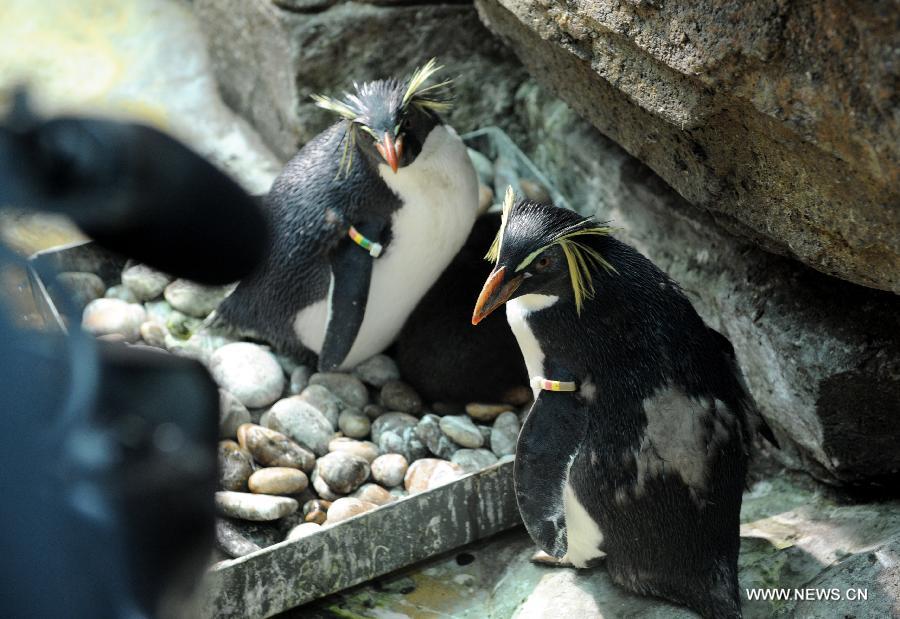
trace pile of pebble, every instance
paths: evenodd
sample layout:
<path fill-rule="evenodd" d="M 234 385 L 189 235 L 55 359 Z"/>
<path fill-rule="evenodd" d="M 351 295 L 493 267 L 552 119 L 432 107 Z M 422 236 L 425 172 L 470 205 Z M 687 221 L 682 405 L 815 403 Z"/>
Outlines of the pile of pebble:
<path fill-rule="evenodd" d="M 403 379 L 391 357 L 377 354 L 348 373 L 317 373 L 256 343 L 239 341 L 205 327 L 204 321 L 229 291 L 229 287 L 210 287 L 176 279 L 142 265 L 125 265 L 120 284 L 107 288 L 96 274 L 80 272 L 61 273 L 60 280 L 84 306 L 82 327 L 97 337 L 150 346 L 197 359 L 206 365 L 220 388 L 219 487 L 215 500 L 220 517 L 217 527 L 218 547 L 230 557 L 241 556 L 285 539 L 296 539 L 356 515 L 452 481 L 464 475 L 513 458 L 524 402 L 509 404 L 427 405 Z"/>

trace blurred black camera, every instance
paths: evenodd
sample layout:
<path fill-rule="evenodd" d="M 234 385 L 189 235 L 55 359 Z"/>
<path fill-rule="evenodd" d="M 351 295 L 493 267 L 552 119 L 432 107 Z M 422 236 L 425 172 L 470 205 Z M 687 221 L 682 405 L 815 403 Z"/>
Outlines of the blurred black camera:
<path fill-rule="evenodd" d="M 5 423 L 0 434 L 0 532 L 3 587 L 0 602 L 4 617 L 144 617 L 169 615 L 204 570 L 213 546 L 219 399 L 217 387 L 200 362 L 147 348 L 96 340 L 79 329 L 81 309 L 63 302 L 69 333 L 23 330 L 15 325 L 8 297 L 0 297 L 0 409 Z M 214 285 L 237 280 L 250 272 L 264 255 L 267 236 L 266 222 L 254 199 L 207 161 L 164 133 L 138 124 L 77 117 L 42 120 L 32 115 L 24 93 L 18 93 L 11 111 L 0 123 L 0 206 L 66 214 L 101 246 L 176 276 Z M 0 270 L 24 261 L 0 244 Z M 38 273 L 47 282 L 52 273 Z"/>

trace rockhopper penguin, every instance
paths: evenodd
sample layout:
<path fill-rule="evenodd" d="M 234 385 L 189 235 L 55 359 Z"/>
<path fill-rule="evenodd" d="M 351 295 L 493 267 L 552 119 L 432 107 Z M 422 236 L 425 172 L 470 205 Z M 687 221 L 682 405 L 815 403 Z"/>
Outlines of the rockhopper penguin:
<path fill-rule="evenodd" d="M 658 596 L 686 605 L 706 617 L 740 617 L 737 577 L 740 508 L 752 438 L 758 429 L 769 434 L 748 393 L 728 339 L 704 324 L 677 284 L 634 249 L 608 235 L 611 229 L 564 209 L 514 199 L 511 193 L 505 202 L 502 228 L 487 257 L 496 263 L 478 299 L 472 320 L 475 325 L 505 302 L 507 317 L 522 351 L 536 397 L 519 436 L 515 466 L 515 484 L 520 511 L 530 535 L 546 554 L 577 567 L 586 567 L 605 555 L 608 570 L 615 583 L 638 593 Z"/>
<path fill-rule="evenodd" d="M 274 239 L 269 256 L 261 268 L 240 283 L 219 308 L 219 318 L 274 345 L 280 351 L 304 358 L 316 352 L 320 371 L 349 368 L 388 347 L 401 328 L 409 313 L 461 248 L 475 220 L 478 206 L 478 181 L 462 140 L 438 115 L 449 107 L 446 81 L 428 86 L 427 82 L 440 68 L 432 60 L 405 81 L 390 79 L 365 83 L 340 100 L 316 96 L 317 104 L 339 115 L 342 119 L 306 144 L 279 175 L 266 199 Z"/>

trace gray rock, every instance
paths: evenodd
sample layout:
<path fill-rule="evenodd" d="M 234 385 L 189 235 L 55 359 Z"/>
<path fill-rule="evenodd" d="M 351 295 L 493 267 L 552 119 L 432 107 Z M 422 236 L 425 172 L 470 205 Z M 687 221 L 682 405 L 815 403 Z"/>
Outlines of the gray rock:
<path fill-rule="evenodd" d="M 383 407 L 377 404 L 367 404 L 363 409 L 363 413 L 371 420 L 373 421 L 388 411 Z"/>
<path fill-rule="evenodd" d="M 287 535 L 285 540 L 292 541 L 318 533 L 322 528 L 320 524 L 309 522 L 304 522 L 292 528 Z"/>
<path fill-rule="evenodd" d="M 164 292 L 165 298 L 172 307 L 190 316 L 198 318 L 206 318 L 218 305 L 225 298 L 229 286 L 206 286 L 182 279 L 178 279 L 166 286 Z"/>
<path fill-rule="evenodd" d="M 243 448 L 250 452 L 255 460 L 264 466 L 293 467 L 308 472 L 312 471 L 315 464 L 315 457 L 313 453 L 297 444 L 282 433 L 260 426 L 252 424 L 243 424 L 238 431 L 238 441 Z"/>
<path fill-rule="evenodd" d="M 281 369 L 274 357 L 269 351 L 255 344 L 240 342 L 224 345 L 212 354 L 209 361 L 209 370 L 219 386 L 231 393 L 246 406 L 252 408 L 264 407 L 275 402 L 282 393 L 285 380 Z"/>
<path fill-rule="evenodd" d="M 402 431 L 386 431 L 381 433 L 378 444 L 381 452 L 386 453 L 399 454 L 409 461 L 412 459 L 419 459 L 412 456 L 416 455 L 410 452 L 409 447 L 402 434 Z"/>
<path fill-rule="evenodd" d="M 311 376 L 309 382 L 310 386 L 317 385 L 322 385 L 348 405 L 361 408 L 368 403 L 368 392 L 364 384 L 357 378 L 351 375 L 337 372 L 331 372 L 327 373 L 316 373 Z"/>
<path fill-rule="evenodd" d="M 141 324 L 139 329 L 141 338 L 148 345 L 158 348 L 166 348 L 167 336 L 169 336 L 168 330 L 164 326 L 154 320 L 149 320 Z"/>
<path fill-rule="evenodd" d="M 354 375 L 364 382 L 375 387 L 380 388 L 384 386 L 388 381 L 395 380 L 399 380 L 400 374 L 396 364 L 391 358 L 383 354 L 379 354 L 374 356 L 360 364 L 353 371 Z"/>
<path fill-rule="evenodd" d="M 289 392 L 293 395 L 299 394 L 305 390 L 309 383 L 309 379 L 312 373 L 311 369 L 303 364 L 294 369 L 290 374 Z"/>
<path fill-rule="evenodd" d="M 344 402 L 322 385 L 309 385 L 297 396 L 302 400 L 307 402 L 319 411 L 331 424 L 333 429 L 337 430 L 340 412 L 345 406 Z"/>
<path fill-rule="evenodd" d="M 482 447 L 486 449 L 491 449 L 491 444 L 490 440 L 492 432 L 492 427 L 478 424 L 477 426 L 482 435 L 484 441 Z"/>
<path fill-rule="evenodd" d="M 61 285 L 75 305 L 82 310 L 92 301 L 103 297 L 106 290 L 106 287 L 102 279 L 96 274 L 87 272 L 62 272 L 56 275 L 57 282 Z"/>
<path fill-rule="evenodd" d="M 318 470 L 318 466 L 316 466 L 311 475 L 310 480 L 317 495 L 323 499 L 330 501 L 334 501 L 342 496 L 334 491 L 319 474 Z M 307 522 L 317 522 L 321 525 L 324 521 L 324 518 L 318 518 L 315 514 L 311 517 L 313 518 L 307 517 Z"/>
<path fill-rule="evenodd" d="M 346 436 L 352 438 L 363 438 L 369 435 L 371 424 L 369 418 L 358 409 L 354 408 L 347 408 L 339 415 L 338 425 L 341 432 Z"/>
<path fill-rule="evenodd" d="M 416 427 L 416 432 L 417 436 L 425 445 L 431 453 L 440 458 L 449 460 L 451 457 L 459 448 L 448 436 L 443 433 L 440 426 L 440 418 L 433 414 L 426 414 L 421 418 Z"/>
<path fill-rule="evenodd" d="M 146 311 L 149 320 L 153 320 L 161 324 L 166 325 L 170 317 L 176 311 L 166 300 L 158 300 L 160 301 L 155 301 L 144 303 L 144 307 Z"/>
<path fill-rule="evenodd" d="M 298 396 L 292 396 L 278 401 L 271 407 L 267 421 L 268 427 L 284 434 L 302 446 L 306 447 L 318 456 L 322 456 L 328 453 L 328 445 L 334 434 L 334 429 L 328 420 L 316 409 Z"/>
<path fill-rule="evenodd" d="M 389 453 L 377 457 L 371 464 L 371 475 L 374 480 L 383 486 L 390 488 L 401 485 L 408 467 L 408 462 L 405 457 L 400 454 L 393 453 Z"/>
<path fill-rule="evenodd" d="M 181 356 L 185 356 L 196 359 L 208 364 L 213 353 L 220 348 L 228 344 L 235 343 L 235 340 L 228 337 L 207 332 L 201 329 L 185 340 L 179 340 L 173 337 L 167 331 L 165 339 L 166 348 L 174 354 Z"/>
<path fill-rule="evenodd" d="M 117 299 L 125 301 L 129 303 L 138 303 L 139 301 L 132 291 L 123 285 L 115 285 L 106 290 L 104 296 L 107 298 Z"/>
<path fill-rule="evenodd" d="M 250 453 L 244 450 L 235 442 L 231 440 L 219 442 L 218 451 L 218 461 L 219 485 L 226 490 L 247 492 L 248 488 L 248 481 L 254 470 L 253 462 Z"/>
<path fill-rule="evenodd" d="M 421 413 L 422 408 L 422 401 L 418 394 L 408 385 L 398 380 L 390 380 L 383 385 L 380 394 L 380 404 L 388 409 L 413 414 Z"/>
<path fill-rule="evenodd" d="M 172 282 L 172 278 L 163 273 L 144 265 L 138 264 L 128 267 L 123 270 L 121 278 L 123 285 L 140 301 L 150 301 L 162 295 L 166 287 Z"/>
<path fill-rule="evenodd" d="M 290 376 L 294 370 L 301 366 L 292 356 L 279 354 L 275 354 L 276 359 L 287 377 L 291 377 Z"/>
<path fill-rule="evenodd" d="M 428 450 L 422 441 L 418 438 L 415 427 L 408 427 L 403 429 L 400 435 L 403 443 L 402 449 L 398 452 L 405 456 L 409 462 L 413 462 L 422 458 L 428 457 Z"/>
<path fill-rule="evenodd" d="M 368 511 L 377 508 L 376 504 L 356 498 L 350 497 L 343 497 L 336 500 L 328 510 L 326 524 L 331 525 Z"/>
<path fill-rule="evenodd" d="M 352 88 L 353 82 L 392 76 L 402 79 L 428 58 L 437 57 L 446 68 L 444 75 L 454 77 L 454 96 L 466 105 L 455 105 L 449 112 L 446 120 L 461 133 L 490 124 L 490 120 L 509 116 L 515 92 L 525 76 L 521 68 L 508 62 L 509 55 L 484 28 L 471 5 L 446 4 L 377 6 L 366 3 L 339 3 L 314 13 L 301 14 L 288 10 L 273 10 L 272 5 L 233 1 L 200 0 L 193 4 L 210 43 L 212 61 L 225 102 L 245 116 L 284 160 L 292 156 L 298 147 L 334 121 L 334 115 L 315 108 L 309 95 L 321 92 L 335 95 Z M 409 24 L 416 37 L 392 37 L 398 24 Z"/>
<path fill-rule="evenodd" d="M 487 449 L 460 449 L 452 455 L 450 460 L 461 467 L 467 473 L 471 473 L 479 471 L 498 462 L 497 456 Z"/>
<path fill-rule="evenodd" d="M 395 498 L 383 487 L 374 483 L 365 483 L 351 494 L 352 497 L 380 506 L 392 502 Z"/>
<path fill-rule="evenodd" d="M 371 430 L 372 441 L 379 445 L 382 432 L 394 432 L 399 435 L 406 427 L 415 427 L 419 420 L 415 417 L 409 414 L 400 412 L 391 412 L 383 414 L 372 423 Z"/>
<path fill-rule="evenodd" d="M 255 521 L 270 521 L 279 519 L 296 511 L 299 506 L 297 501 L 291 498 L 229 491 L 218 491 L 215 496 L 215 503 L 219 512 L 225 516 Z"/>
<path fill-rule="evenodd" d="M 220 438 L 235 438 L 239 427 L 244 424 L 251 422 L 250 414 L 246 407 L 234 396 L 229 391 L 219 388 L 220 404 L 219 431 Z"/>
<path fill-rule="evenodd" d="M 496 456 L 501 457 L 515 453 L 519 430 L 520 428 L 518 416 L 513 412 L 507 412 L 501 414 L 494 423 L 491 436 L 491 449 Z"/>
<path fill-rule="evenodd" d="M 450 415 L 440 418 L 440 429 L 455 442 L 463 447 L 472 448 L 480 448 L 484 442 L 481 432 L 468 416 L 458 415 Z"/>
<path fill-rule="evenodd" d="M 371 463 L 380 455 L 380 451 L 377 445 L 369 441 L 361 441 L 345 437 L 338 437 L 331 440 L 329 444 L 329 452 L 342 451 L 361 457 Z"/>
<path fill-rule="evenodd" d="M 122 337 L 126 342 L 133 343 L 138 341 L 140 337 L 140 327 L 146 320 L 146 312 L 141 305 L 128 303 L 117 299 L 98 298 L 92 301 L 85 307 L 82 320 L 82 327 L 88 332 L 96 336 L 104 336 L 117 335 Z"/>
<path fill-rule="evenodd" d="M 776 8 L 762 0 L 720 6 L 708 3 L 622 3 L 617 0 L 599 0 L 562 7 L 534 0 L 476 0 L 482 19 L 508 42 L 536 79 L 549 86 L 592 124 L 643 161 L 692 204 L 711 213 L 730 230 L 783 255 L 795 257 L 822 271 L 862 285 L 900 292 L 900 248 L 896 210 L 883 207 L 900 201 L 897 171 L 900 167 L 900 117 L 883 118 L 881 110 L 893 109 L 895 31 L 884 26 L 882 7 L 839 5 L 824 11 L 813 5 L 790 3 Z"/>
<path fill-rule="evenodd" d="M 368 460 L 345 451 L 335 451 L 327 454 L 318 459 L 317 464 L 318 474 L 334 492 L 341 494 L 347 494 L 353 491 L 369 478 L 370 470 Z"/>
<path fill-rule="evenodd" d="M 261 547 L 244 536 L 238 527 L 228 520 L 217 517 L 215 527 L 216 545 L 229 556 L 233 558 L 240 557 L 258 551 Z"/>

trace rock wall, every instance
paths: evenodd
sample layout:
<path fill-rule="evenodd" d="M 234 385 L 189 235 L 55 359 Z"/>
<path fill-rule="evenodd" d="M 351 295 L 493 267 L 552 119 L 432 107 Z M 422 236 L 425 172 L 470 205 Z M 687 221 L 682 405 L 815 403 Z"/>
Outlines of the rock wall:
<path fill-rule="evenodd" d="M 526 75 L 522 65 L 501 48 L 479 22 L 472 5 L 371 6 L 352 3 L 324 6 L 307 13 L 286 10 L 268 2 L 195 0 L 195 6 L 207 32 L 221 88 L 231 105 L 254 123 L 268 143 L 284 158 L 332 119 L 309 104 L 307 93 L 338 91 L 352 81 L 387 75 L 437 56 L 457 78 L 458 103 L 451 121 L 461 130 L 493 124 L 504 127 L 580 212 L 595 213 L 622 228 L 621 234 L 679 281 L 705 319 L 732 339 L 754 396 L 782 442 L 781 457 L 829 482 L 852 485 L 887 485 L 900 478 L 900 298 L 833 278 L 763 249 L 799 255 L 794 249 L 818 242 L 815 255 L 831 264 L 855 265 L 874 283 L 900 274 L 887 248 L 900 237 L 890 208 L 874 209 L 857 194 L 861 171 L 834 172 L 835 156 L 762 112 L 743 110 L 742 137 L 724 130 L 722 114 L 734 114 L 709 102 L 687 106 L 692 78 L 683 77 L 682 89 L 653 95 L 666 112 L 653 115 L 617 87 L 629 83 L 648 94 L 666 85 L 644 67 L 627 63 L 625 53 L 615 87 L 563 44 L 569 39 L 531 30 L 519 15 L 489 0 L 478 0 L 481 14 L 491 27 L 505 34 L 536 78 L 557 88 L 572 109 Z M 855 194 L 854 202 L 828 199 L 818 182 L 833 173 L 841 192 Z M 872 240 L 868 254 L 847 240 L 846 229 Z M 885 194 L 887 165 L 881 176 L 859 195 Z M 755 149 L 753 167 L 726 149 Z M 627 3 L 635 12 L 657 11 L 649 2 Z M 664 154 L 681 162 L 679 169 L 657 165 Z M 550 10 L 542 5 L 525 12 L 534 17 Z M 876 153 L 891 153 L 884 137 Z M 601 133 L 601 129 L 618 141 L 637 158 Z M 791 191 L 780 196 L 775 189 L 781 184 Z M 655 169 L 680 192 L 662 182 Z M 711 97 L 711 85 L 699 90 Z"/>
<path fill-rule="evenodd" d="M 650 167 L 692 204 L 710 212 L 718 223 L 772 251 L 798 259 L 823 272 L 867 286 L 900 292 L 900 75 L 897 69 L 900 3 L 895 0 L 816 0 L 804 3 L 781 0 L 704 0 L 684 3 L 659 0 L 578 0 L 562 3 L 545 0 L 475 0 L 484 21 L 508 42 L 533 76 L 556 93 L 596 127 Z"/>

